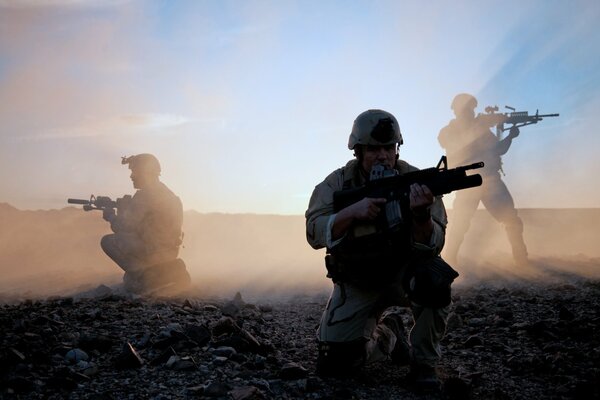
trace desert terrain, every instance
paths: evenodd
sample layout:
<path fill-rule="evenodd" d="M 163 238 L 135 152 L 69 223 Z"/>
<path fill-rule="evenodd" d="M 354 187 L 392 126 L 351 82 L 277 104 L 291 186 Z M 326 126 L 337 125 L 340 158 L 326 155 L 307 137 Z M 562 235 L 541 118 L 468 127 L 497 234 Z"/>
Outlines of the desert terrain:
<path fill-rule="evenodd" d="M 483 211 L 478 212 L 461 252 L 447 335 L 443 341 L 443 358 L 438 370 L 445 386 L 442 394 L 415 394 L 405 378 L 408 368 L 384 363 L 368 366 L 362 375 L 350 380 L 322 379 L 313 373 L 316 353 L 315 330 L 331 286 L 322 267 L 323 252 L 311 249 L 304 240 L 304 221 L 301 216 L 202 214 L 192 211 L 185 212 L 185 247 L 181 253 L 193 277 L 192 289 L 171 298 L 127 295 L 120 287 L 121 272 L 100 252 L 99 238 L 110 231 L 99 213 L 86 213 L 74 207 L 57 210 L 25 211 L 0 203 L 0 327 L 0 397 L 26 399 L 50 398 L 91 399 L 143 398 L 148 399 L 212 398 L 229 399 L 412 399 L 420 398 L 477 399 L 600 399 L 600 249 L 598 245 L 599 209 L 520 209 L 532 263 L 526 268 L 514 268 L 501 228 Z M 411 315 L 406 311 L 403 322 L 409 328 Z"/>

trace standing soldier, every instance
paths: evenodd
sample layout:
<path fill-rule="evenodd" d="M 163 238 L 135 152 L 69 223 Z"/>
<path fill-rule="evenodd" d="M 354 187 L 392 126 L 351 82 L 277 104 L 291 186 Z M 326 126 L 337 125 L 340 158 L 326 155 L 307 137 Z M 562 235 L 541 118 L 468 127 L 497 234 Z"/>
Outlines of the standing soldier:
<path fill-rule="evenodd" d="M 377 217 L 387 201 L 383 198 L 365 198 L 335 213 L 333 192 L 360 187 L 368 181 L 373 167 L 384 167 L 393 173 L 402 174 L 418 170 L 399 158 L 399 148 L 403 141 L 397 120 L 392 114 L 381 110 L 369 110 L 360 114 L 354 122 L 348 146 L 356 156 L 343 167 L 334 171 L 314 189 L 306 214 L 307 240 L 314 249 L 327 248 L 326 265 L 334 287 L 318 328 L 319 351 L 316 371 L 321 375 L 345 376 L 354 373 L 363 365 L 375 361 L 390 359 L 398 364 L 411 364 L 410 378 L 422 389 L 437 389 L 440 385 L 435 368 L 440 356 L 440 342 L 445 332 L 450 296 L 442 304 L 427 301 L 417 302 L 412 298 L 410 304 L 415 322 L 407 341 L 401 316 L 393 306 L 407 305 L 406 295 L 409 265 L 426 267 L 427 262 L 443 262 L 439 256 L 444 243 L 446 222 L 446 213 L 441 199 L 434 197 L 427 186 L 415 184 L 410 187 L 410 215 L 407 226 L 393 234 L 377 232 L 361 236 L 361 232 L 372 232 Z"/>
<path fill-rule="evenodd" d="M 189 284 L 190 278 L 183 260 L 178 258 L 179 248 L 182 242 L 182 229 L 183 215 L 182 204 L 179 198 L 159 180 L 161 169 L 157 158 L 149 153 L 122 158 L 122 164 L 127 164 L 131 172 L 130 177 L 136 192 L 127 204 L 118 210 L 116 215 L 114 208 L 106 208 L 103 212 L 103 218 L 110 223 L 113 233 L 102 237 L 101 246 L 105 253 L 125 271 L 123 280 L 126 289 L 135 293 L 142 293 L 168 287 L 180 289 Z"/>
<path fill-rule="evenodd" d="M 515 208 L 513 199 L 501 177 L 500 172 L 502 167 L 501 156 L 507 152 L 512 142 L 519 134 L 518 127 L 511 128 L 508 136 L 501 140 L 491 132 L 490 128 L 502 122 L 504 115 L 489 114 L 482 117 L 475 117 L 477 101 L 473 95 L 463 93 L 456 96 L 452 102 L 451 107 L 456 117 L 440 131 L 438 138 L 440 144 L 446 151 L 448 162 L 457 165 L 484 160 L 485 166 L 481 173 L 483 180 L 482 186 L 457 192 L 454 203 L 446 251 L 447 259 L 452 263 L 456 262 L 459 249 L 480 201 L 493 217 L 504 226 L 511 246 L 514 259 L 517 264 L 524 265 L 528 263 L 528 253 L 523 237 L 523 224 Z"/>

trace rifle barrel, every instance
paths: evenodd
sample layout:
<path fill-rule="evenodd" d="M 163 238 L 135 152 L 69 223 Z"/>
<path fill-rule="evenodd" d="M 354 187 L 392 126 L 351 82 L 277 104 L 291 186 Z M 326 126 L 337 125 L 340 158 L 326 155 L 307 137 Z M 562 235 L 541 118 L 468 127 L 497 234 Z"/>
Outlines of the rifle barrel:
<path fill-rule="evenodd" d="M 469 165 L 458 167 L 461 169 L 465 170 L 469 170 L 483 168 L 484 166 L 484 162 L 477 162 Z"/>
<path fill-rule="evenodd" d="M 70 204 L 76 204 L 85 205 L 90 204 L 90 200 L 76 199 L 70 198 L 66 201 Z"/>

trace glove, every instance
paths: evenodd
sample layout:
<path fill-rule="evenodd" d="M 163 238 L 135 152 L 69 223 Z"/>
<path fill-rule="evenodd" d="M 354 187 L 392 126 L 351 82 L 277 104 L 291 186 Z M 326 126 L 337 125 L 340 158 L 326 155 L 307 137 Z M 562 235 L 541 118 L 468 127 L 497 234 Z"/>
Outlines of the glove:
<path fill-rule="evenodd" d="M 104 209 L 103 210 L 103 219 L 109 222 L 113 222 L 111 221 L 116 217 L 115 210 L 112 208 L 106 208 Z"/>

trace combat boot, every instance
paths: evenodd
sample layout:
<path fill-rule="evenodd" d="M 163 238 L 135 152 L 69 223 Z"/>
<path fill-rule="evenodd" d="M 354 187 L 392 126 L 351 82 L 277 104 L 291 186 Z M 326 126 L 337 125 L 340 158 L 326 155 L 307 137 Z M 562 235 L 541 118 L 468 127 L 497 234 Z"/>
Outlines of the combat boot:
<path fill-rule="evenodd" d="M 383 315 L 381 323 L 389 328 L 393 332 L 396 337 L 396 342 L 390 355 L 393 363 L 399 365 L 408 365 L 410 362 L 410 348 L 406 338 L 407 337 L 403 322 L 401 315 L 395 312 L 388 312 Z"/>
<path fill-rule="evenodd" d="M 318 347 L 319 350 L 316 365 L 316 372 L 319 377 L 331 377 L 342 378 L 355 377 L 360 371 L 365 362 L 365 342 L 362 338 L 348 342 L 319 342 Z"/>
<path fill-rule="evenodd" d="M 527 247 L 524 241 L 523 234 L 523 226 L 522 221 L 516 216 L 516 220 L 511 223 L 506 225 L 505 228 L 510 245 L 511 245 L 513 257 L 516 265 L 519 266 L 526 266 L 529 264 Z"/>
<path fill-rule="evenodd" d="M 140 295 L 144 293 L 146 289 L 146 286 L 144 280 L 143 272 L 139 271 L 129 271 L 124 273 L 123 280 L 123 286 L 126 291 L 133 294 Z"/>
<path fill-rule="evenodd" d="M 178 258 L 174 260 L 159 264 L 147 269 L 146 274 L 146 284 L 149 294 L 158 295 L 172 295 L 188 289 L 190 285 L 191 281 L 190 275 L 187 271 L 186 266 L 183 260 Z"/>
<path fill-rule="evenodd" d="M 407 380 L 414 385 L 417 391 L 429 393 L 441 391 L 442 385 L 435 367 L 423 364 L 418 364 L 413 362 L 410 367 L 410 371 L 407 376 Z"/>

